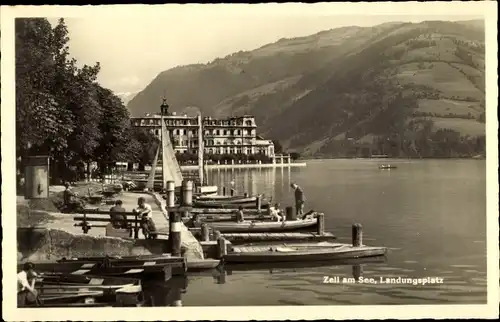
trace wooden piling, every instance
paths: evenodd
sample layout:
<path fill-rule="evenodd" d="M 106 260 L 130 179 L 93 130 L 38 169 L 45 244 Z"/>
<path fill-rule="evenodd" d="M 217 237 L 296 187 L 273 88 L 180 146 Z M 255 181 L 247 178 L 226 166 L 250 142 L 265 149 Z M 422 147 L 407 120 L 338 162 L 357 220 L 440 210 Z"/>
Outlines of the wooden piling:
<path fill-rule="evenodd" d="M 248 197 L 248 193 L 246 191 L 244 194 L 245 199 L 246 198 Z"/>
<path fill-rule="evenodd" d="M 363 273 L 363 269 L 362 265 L 358 265 L 360 264 L 356 265 L 353 265 L 352 268 L 352 273 L 353 277 L 357 280 L 361 277 Z"/>
<path fill-rule="evenodd" d="M 209 227 L 204 222 L 201 226 L 201 237 L 202 241 L 209 241 Z"/>
<path fill-rule="evenodd" d="M 172 256 L 181 256 L 181 228 L 182 222 L 181 222 L 179 213 L 175 212 L 170 212 L 169 215 L 169 237 L 168 237 L 170 252 Z"/>
<path fill-rule="evenodd" d="M 227 245 L 226 241 L 223 237 L 219 237 L 217 240 L 217 253 L 218 259 L 222 259 L 226 254 L 227 256 Z"/>
<path fill-rule="evenodd" d="M 222 187 L 222 195 L 224 195 L 225 197 L 226 193 L 226 187 Z"/>
<path fill-rule="evenodd" d="M 260 212 L 261 211 L 262 203 L 261 195 L 257 195 L 256 198 L 256 207 L 258 212 Z"/>
<path fill-rule="evenodd" d="M 168 208 L 170 207 L 174 207 L 175 205 L 175 182 L 173 181 L 167 181 L 166 192 L 167 195 L 166 202 L 167 200 L 166 204 Z"/>
<path fill-rule="evenodd" d="M 352 225 L 352 245 L 355 247 L 359 247 L 363 245 L 362 242 L 362 234 L 363 236 L 362 225 L 357 223 Z"/>
<path fill-rule="evenodd" d="M 235 189 L 231 188 L 230 191 L 230 195 L 233 196 L 234 196 L 235 192 Z"/>
<path fill-rule="evenodd" d="M 319 213 L 318 215 L 317 213 L 317 233 L 318 235 L 322 235 L 324 234 L 324 230 L 325 222 L 324 215 L 323 213 Z"/>
<path fill-rule="evenodd" d="M 296 214 L 292 206 L 289 206 L 285 208 L 286 220 L 288 221 L 292 220 L 296 220 L 297 219 Z"/>
<path fill-rule="evenodd" d="M 188 180 L 184 180 L 182 183 L 182 205 L 185 206 L 192 206 L 193 194 L 193 185 L 192 181 Z"/>

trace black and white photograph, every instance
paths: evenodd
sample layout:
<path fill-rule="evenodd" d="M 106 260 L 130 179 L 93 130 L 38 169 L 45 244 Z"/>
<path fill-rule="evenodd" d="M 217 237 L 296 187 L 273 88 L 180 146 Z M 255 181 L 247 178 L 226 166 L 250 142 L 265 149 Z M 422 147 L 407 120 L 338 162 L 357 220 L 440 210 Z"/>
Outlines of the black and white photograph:
<path fill-rule="evenodd" d="M 460 2 L 227 4 L 70 6 L 1 6 L 2 223 L 3 315 L 5 320 L 243 320 L 499 317 L 497 86 L 497 1 Z"/>

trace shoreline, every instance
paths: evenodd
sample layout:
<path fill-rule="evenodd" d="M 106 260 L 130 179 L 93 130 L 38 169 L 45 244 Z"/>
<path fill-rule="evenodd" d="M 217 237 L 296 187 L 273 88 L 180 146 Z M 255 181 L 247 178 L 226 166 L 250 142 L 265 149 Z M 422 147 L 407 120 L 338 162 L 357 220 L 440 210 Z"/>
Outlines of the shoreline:
<path fill-rule="evenodd" d="M 208 170 L 213 169 L 239 169 L 262 168 L 277 168 L 300 167 L 305 167 L 308 165 L 304 162 L 299 163 L 295 163 L 273 164 L 217 164 L 207 165 L 204 167 Z M 180 166 L 181 170 L 198 170 L 198 165 L 184 165 Z"/>

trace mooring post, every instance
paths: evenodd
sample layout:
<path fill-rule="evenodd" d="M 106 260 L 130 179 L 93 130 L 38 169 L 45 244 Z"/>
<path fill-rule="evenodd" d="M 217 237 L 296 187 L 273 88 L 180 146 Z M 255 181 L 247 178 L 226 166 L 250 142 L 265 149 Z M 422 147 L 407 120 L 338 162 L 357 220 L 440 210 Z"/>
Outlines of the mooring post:
<path fill-rule="evenodd" d="M 173 181 L 167 181 L 166 191 L 167 197 L 167 203 L 166 201 L 167 208 L 170 208 L 175 206 L 175 182 Z"/>
<path fill-rule="evenodd" d="M 221 238 L 221 234 L 220 231 L 214 231 L 213 234 L 213 240 L 216 241 L 220 238 Z"/>
<path fill-rule="evenodd" d="M 355 247 L 359 247 L 363 245 L 362 242 L 363 233 L 362 229 L 362 225 L 358 223 L 352 225 L 352 245 Z"/>
<path fill-rule="evenodd" d="M 139 223 L 138 214 L 136 213 L 134 217 L 134 238 L 137 239 L 139 238 Z"/>
<path fill-rule="evenodd" d="M 209 241 L 209 227 L 204 222 L 201 226 L 201 237 L 202 241 Z"/>
<path fill-rule="evenodd" d="M 235 192 L 235 189 L 231 188 L 230 191 L 230 195 L 233 196 L 234 196 Z"/>
<path fill-rule="evenodd" d="M 168 237 L 171 256 L 177 257 L 181 256 L 181 228 L 182 222 L 181 224 L 179 213 L 175 212 L 169 212 L 169 237 Z"/>
<path fill-rule="evenodd" d="M 325 222 L 324 215 L 323 213 L 319 213 L 318 215 L 317 213 L 317 233 L 318 235 L 322 235 L 324 234 L 324 230 Z"/>
<path fill-rule="evenodd" d="M 188 180 L 186 180 L 182 182 L 182 206 L 190 206 L 192 205 L 193 193 L 193 186 L 192 181 Z"/>
<path fill-rule="evenodd" d="M 225 197 L 226 193 L 226 187 L 222 187 L 222 195 L 224 195 Z"/>
<path fill-rule="evenodd" d="M 292 220 L 296 220 L 296 214 L 292 206 L 289 206 L 285 208 L 286 220 L 288 221 Z"/>
<path fill-rule="evenodd" d="M 245 199 L 246 198 L 248 197 L 248 193 L 246 191 L 244 194 Z"/>
<path fill-rule="evenodd" d="M 82 229 L 85 235 L 86 234 L 87 234 L 90 229 L 90 226 L 87 221 L 86 217 L 86 213 L 83 213 L 83 220 Z"/>
<path fill-rule="evenodd" d="M 217 255 L 218 259 L 222 259 L 226 254 L 227 256 L 227 246 L 226 241 L 223 237 L 219 237 L 217 240 Z"/>
<path fill-rule="evenodd" d="M 352 268 L 352 273 L 353 277 L 357 280 L 361 277 L 363 273 L 363 269 L 362 265 L 358 265 L 360 264 L 356 265 L 353 265 Z"/>
<path fill-rule="evenodd" d="M 261 211 L 262 203 L 261 195 L 257 195 L 256 198 L 256 207 L 258 212 L 260 212 Z"/>

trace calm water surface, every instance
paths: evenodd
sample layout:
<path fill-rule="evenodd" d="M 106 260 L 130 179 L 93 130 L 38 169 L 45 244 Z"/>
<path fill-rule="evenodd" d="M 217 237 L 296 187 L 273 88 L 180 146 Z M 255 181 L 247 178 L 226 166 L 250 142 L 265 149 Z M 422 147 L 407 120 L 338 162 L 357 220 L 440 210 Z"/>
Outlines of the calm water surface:
<path fill-rule="evenodd" d="M 307 167 L 288 169 L 214 170 L 209 173 L 210 183 L 231 188 L 231 181 L 238 192 L 262 193 L 285 206 L 294 204 L 289 182 L 296 182 L 303 187 L 307 200 L 306 210 L 314 209 L 325 213 L 327 230 L 333 232 L 341 242 L 350 242 L 351 227 L 352 223 L 362 223 L 364 230 L 364 244 L 389 247 L 386 263 L 362 264 L 363 277 L 367 278 L 394 277 L 442 277 L 444 284 L 417 285 L 357 284 L 323 284 L 323 276 L 353 277 L 353 266 L 340 266 L 227 272 L 222 278 L 215 273 L 188 277 L 186 292 L 182 294 L 182 306 L 246 305 L 290 305 L 403 304 L 486 303 L 486 162 L 476 160 L 340 160 L 313 160 L 307 162 Z M 395 170 L 378 170 L 378 164 L 387 162 L 399 165 Z"/>

